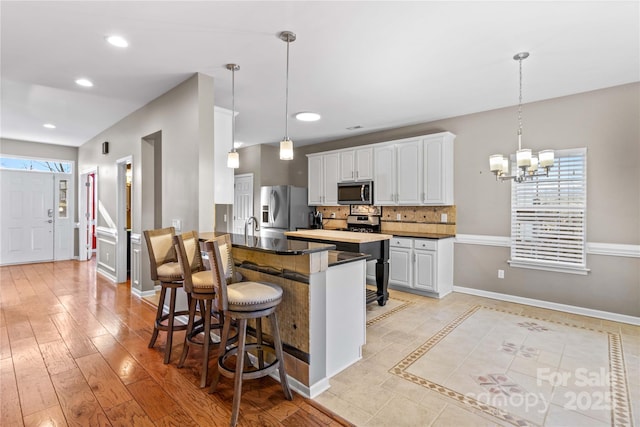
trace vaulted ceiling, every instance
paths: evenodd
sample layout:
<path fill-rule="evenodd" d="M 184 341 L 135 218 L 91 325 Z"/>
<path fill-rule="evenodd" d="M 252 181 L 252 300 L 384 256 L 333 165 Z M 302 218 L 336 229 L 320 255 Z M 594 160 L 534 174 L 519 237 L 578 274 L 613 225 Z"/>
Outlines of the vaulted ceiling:
<path fill-rule="evenodd" d="M 1 35 L 1 86 L 0 137 L 77 146 L 197 72 L 215 77 L 215 105 L 231 109 L 231 74 L 224 64 L 237 63 L 241 68 L 236 74 L 237 139 L 248 145 L 277 142 L 284 136 L 286 44 L 277 37 L 282 30 L 294 31 L 298 39 L 290 45 L 289 112 L 314 111 L 323 115 L 319 122 L 307 123 L 289 119 L 289 136 L 300 145 L 513 105 L 518 103 L 518 63 L 511 58 L 520 50 L 532 54 L 524 63 L 524 103 L 628 83 L 640 80 L 640 10 L 638 1 L 503 2 L 293 1 L 192 1 L 0 2 Z M 123 35 L 131 44 L 124 50 L 105 43 L 106 35 Z M 92 79 L 93 88 L 79 87 L 73 82 L 80 77 Z M 54 123 L 57 129 L 44 129 L 43 123 Z"/>

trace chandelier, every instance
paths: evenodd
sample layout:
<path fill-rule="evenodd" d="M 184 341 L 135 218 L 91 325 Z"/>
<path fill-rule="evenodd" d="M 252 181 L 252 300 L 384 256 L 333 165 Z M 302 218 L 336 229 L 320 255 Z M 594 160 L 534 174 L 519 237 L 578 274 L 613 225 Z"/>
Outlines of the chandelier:
<path fill-rule="evenodd" d="M 519 61 L 519 94 L 518 117 L 518 149 L 516 153 L 516 158 L 517 170 L 514 175 L 510 175 L 509 162 L 509 157 L 498 154 L 491 155 L 489 158 L 491 172 L 493 172 L 497 180 L 503 181 L 512 179 L 517 183 L 539 176 L 548 176 L 549 170 L 554 164 L 554 150 L 542 150 L 536 154 L 532 153 L 532 149 L 522 149 L 522 61 L 530 56 L 528 52 L 521 52 L 516 54 L 513 59 Z M 544 168 L 544 172 L 540 171 Z"/>
<path fill-rule="evenodd" d="M 235 93 L 235 71 L 237 71 L 241 68 L 236 64 L 226 64 L 226 68 L 231 71 L 232 75 L 232 147 L 228 154 L 227 159 L 227 167 L 235 169 L 239 167 L 239 154 L 236 150 L 235 145 Z"/>
<path fill-rule="evenodd" d="M 293 160 L 293 141 L 288 136 L 288 103 L 289 81 L 289 47 L 290 43 L 296 40 L 296 35 L 290 31 L 284 31 L 279 34 L 279 38 L 287 43 L 287 51 L 286 74 L 286 85 L 285 108 L 285 137 L 280 143 L 280 149 L 279 154 L 281 160 Z"/>

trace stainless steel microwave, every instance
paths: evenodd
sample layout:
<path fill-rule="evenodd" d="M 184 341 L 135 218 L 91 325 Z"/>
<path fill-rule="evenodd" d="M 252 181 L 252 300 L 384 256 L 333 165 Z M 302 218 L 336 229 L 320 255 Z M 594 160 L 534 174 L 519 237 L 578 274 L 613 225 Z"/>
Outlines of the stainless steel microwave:
<path fill-rule="evenodd" d="M 373 181 L 363 181 L 361 182 L 344 182 L 338 183 L 338 204 L 347 205 L 373 205 Z"/>

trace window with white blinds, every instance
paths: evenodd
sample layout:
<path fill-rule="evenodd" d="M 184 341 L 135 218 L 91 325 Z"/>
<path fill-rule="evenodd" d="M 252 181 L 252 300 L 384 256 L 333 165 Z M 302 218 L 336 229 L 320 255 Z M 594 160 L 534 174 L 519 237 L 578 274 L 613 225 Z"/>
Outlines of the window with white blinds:
<path fill-rule="evenodd" d="M 586 266 L 586 148 L 581 149 L 563 150 L 555 150 L 555 164 L 550 170 L 548 176 L 542 176 L 519 183 L 512 182 L 512 194 L 511 255 L 510 266 L 585 274 L 589 271 Z"/>

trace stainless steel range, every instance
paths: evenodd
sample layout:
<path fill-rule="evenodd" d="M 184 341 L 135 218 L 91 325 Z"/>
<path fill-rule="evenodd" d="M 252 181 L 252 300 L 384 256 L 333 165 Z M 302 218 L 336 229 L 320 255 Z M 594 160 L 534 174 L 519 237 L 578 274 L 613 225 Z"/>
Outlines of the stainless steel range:
<path fill-rule="evenodd" d="M 348 231 L 358 232 L 373 233 L 381 233 L 380 216 L 370 215 L 349 215 L 347 218 L 347 227 Z"/>

